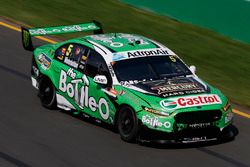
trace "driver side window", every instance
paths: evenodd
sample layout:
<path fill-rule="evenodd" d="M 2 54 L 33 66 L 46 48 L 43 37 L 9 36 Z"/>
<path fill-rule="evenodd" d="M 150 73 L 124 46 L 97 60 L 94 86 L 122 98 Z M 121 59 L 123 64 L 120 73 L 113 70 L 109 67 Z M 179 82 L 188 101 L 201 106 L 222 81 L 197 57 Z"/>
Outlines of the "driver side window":
<path fill-rule="evenodd" d="M 58 48 L 55 53 L 55 57 L 54 58 L 59 61 L 67 65 L 79 70 L 80 71 L 84 71 L 85 63 L 88 53 L 89 50 L 85 47 L 85 46 L 74 43 L 68 43 L 70 44 L 66 44 Z"/>
<path fill-rule="evenodd" d="M 108 85 L 112 85 L 112 79 L 107 66 L 105 61 L 100 54 L 92 50 L 90 50 L 90 51 L 87 58 L 85 69 L 85 74 L 90 77 L 93 78 L 98 74 L 99 75 L 104 75 L 106 76 L 108 81 Z"/>

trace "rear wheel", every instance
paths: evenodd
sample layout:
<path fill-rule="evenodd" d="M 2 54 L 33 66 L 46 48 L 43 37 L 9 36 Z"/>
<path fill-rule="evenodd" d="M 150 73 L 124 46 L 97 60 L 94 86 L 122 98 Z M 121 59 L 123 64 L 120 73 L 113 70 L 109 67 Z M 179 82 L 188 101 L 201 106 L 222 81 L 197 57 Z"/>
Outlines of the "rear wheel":
<path fill-rule="evenodd" d="M 137 136 L 138 130 L 138 120 L 136 115 L 134 111 L 131 107 L 127 106 L 125 106 L 119 111 L 118 120 L 118 130 L 121 137 L 124 141 L 131 142 L 135 142 Z"/>
<path fill-rule="evenodd" d="M 50 80 L 46 78 L 43 78 L 40 83 L 39 86 L 39 94 L 40 100 L 43 106 L 50 109 L 55 109 L 56 107 L 56 91 L 54 86 Z"/>

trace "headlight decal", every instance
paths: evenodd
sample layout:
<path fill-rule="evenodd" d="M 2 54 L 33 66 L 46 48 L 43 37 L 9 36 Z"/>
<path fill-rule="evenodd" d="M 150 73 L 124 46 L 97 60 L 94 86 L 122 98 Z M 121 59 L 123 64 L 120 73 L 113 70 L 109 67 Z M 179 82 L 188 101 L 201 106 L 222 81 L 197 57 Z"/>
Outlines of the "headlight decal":
<path fill-rule="evenodd" d="M 142 105 L 142 109 L 147 112 L 155 114 L 161 116 L 169 116 L 169 114 L 164 112 L 159 111 L 154 109 L 143 106 Z"/>

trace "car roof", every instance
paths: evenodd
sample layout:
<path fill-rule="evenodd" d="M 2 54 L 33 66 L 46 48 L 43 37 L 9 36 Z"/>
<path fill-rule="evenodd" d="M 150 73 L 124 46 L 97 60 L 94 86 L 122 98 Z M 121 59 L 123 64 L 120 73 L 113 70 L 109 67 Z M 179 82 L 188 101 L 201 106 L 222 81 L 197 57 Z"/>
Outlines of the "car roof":
<path fill-rule="evenodd" d="M 119 52 L 135 50 L 148 49 L 156 48 L 160 48 L 159 44 L 145 37 L 138 35 L 134 34 L 118 33 L 111 33 L 107 34 L 91 35 L 83 37 L 81 39 L 95 42 L 96 43 L 103 46 L 113 52 Z"/>
<path fill-rule="evenodd" d="M 168 55 L 176 55 L 175 53 L 163 45 L 146 37 L 134 34 L 118 33 L 107 33 L 109 34 L 105 34 L 91 35 L 78 38 L 72 40 L 78 43 L 84 44 L 85 45 L 89 44 L 98 50 L 102 50 L 101 54 L 106 61 L 109 62 L 116 61 L 133 58 L 149 56 L 155 56 L 159 55 L 163 56 Z M 107 54 L 107 53 L 111 53 L 112 54 Z"/>

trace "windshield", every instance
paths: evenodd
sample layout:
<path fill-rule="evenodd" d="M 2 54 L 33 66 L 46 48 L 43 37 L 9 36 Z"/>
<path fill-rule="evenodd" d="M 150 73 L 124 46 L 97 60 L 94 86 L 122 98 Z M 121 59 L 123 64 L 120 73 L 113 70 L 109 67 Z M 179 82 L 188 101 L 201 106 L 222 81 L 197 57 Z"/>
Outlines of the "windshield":
<path fill-rule="evenodd" d="M 145 57 L 121 60 L 113 63 L 113 67 L 119 82 L 124 81 L 133 81 L 152 80 L 165 79 L 180 76 L 184 76 L 192 74 L 191 72 L 183 62 L 176 56 L 152 56 L 148 57 Z"/>

